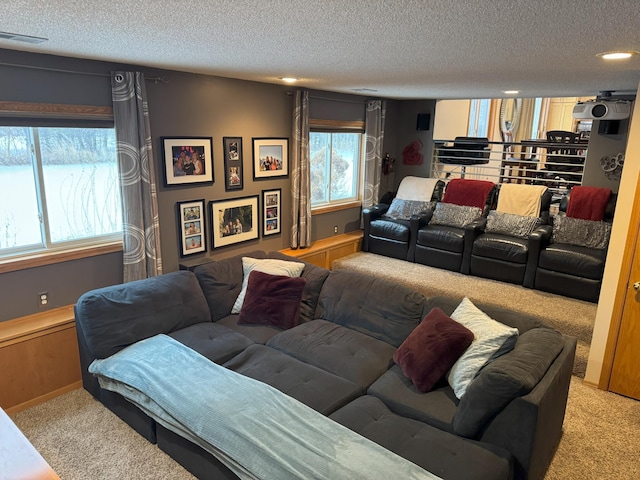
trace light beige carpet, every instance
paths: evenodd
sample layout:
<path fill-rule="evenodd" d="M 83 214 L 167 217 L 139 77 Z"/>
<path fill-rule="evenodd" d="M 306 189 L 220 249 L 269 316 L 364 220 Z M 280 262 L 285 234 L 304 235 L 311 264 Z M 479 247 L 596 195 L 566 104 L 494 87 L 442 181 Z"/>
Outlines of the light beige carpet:
<path fill-rule="evenodd" d="M 184 480 L 195 478 L 155 446 L 148 442 L 83 390 L 79 389 L 14 415 L 13 420 L 63 480 Z M 640 463 L 638 455 L 640 440 L 640 402 L 585 386 L 580 379 L 574 376 L 571 382 L 563 435 L 556 454 L 546 476 L 546 480 L 628 480 L 640 478 Z"/>
<path fill-rule="evenodd" d="M 597 308 L 596 304 L 523 287 L 521 286 L 449 271 L 365 252 L 360 252 L 335 260 L 332 265 L 332 269 L 345 269 L 385 278 L 413 289 L 427 296 L 446 296 L 460 298 L 467 296 L 473 301 L 504 307 L 532 315 L 542 320 L 559 331 L 577 338 L 577 348 L 573 374 L 584 378 Z"/>

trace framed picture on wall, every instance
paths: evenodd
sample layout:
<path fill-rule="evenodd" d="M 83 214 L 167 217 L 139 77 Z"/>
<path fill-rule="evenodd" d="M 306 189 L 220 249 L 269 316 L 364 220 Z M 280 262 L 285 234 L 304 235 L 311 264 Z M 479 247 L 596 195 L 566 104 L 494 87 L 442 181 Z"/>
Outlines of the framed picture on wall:
<path fill-rule="evenodd" d="M 288 160 L 288 138 L 253 138 L 253 173 L 254 179 L 258 179 L 280 177 L 288 176 L 289 167 Z"/>
<path fill-rule="evenodd" d="M 211 226 L 212 248 L 217 248 L 250 240 L 259 238 L 259 224 L 258 195 L 239 198 L 209 201 L 209 207 Z"/>
<path fill-rule="evenodd" d="M 207 251 L 206 238 L 205 209 L 205 202 L 202 198 L 201 200 L 196 200 L 177 203 L 178 223 L 178 231 L 179 243 L 181 247 L 180 254 L 183 257 L 190 255 Z"/>
<path fill-rule="evenodd" d="M 165 186 L 210 183 L 214 183 L 213 168 L 212 137 L 162 137 L 164 157 Z"/>
<path fill-rule="evenodd" d="M 276 234 L 281 232 L 281 189 L 262 190 L 262 206 L 263 210 L 262 223 L 262 235 L 265 236 Z"/>
<path fill-rule="evenodd" d="M 223 137 L 224 159 L 225 181 L 225 191 L 242 190 L 243 188 L 243 162 L 242 141 L 242 137 Z"/>

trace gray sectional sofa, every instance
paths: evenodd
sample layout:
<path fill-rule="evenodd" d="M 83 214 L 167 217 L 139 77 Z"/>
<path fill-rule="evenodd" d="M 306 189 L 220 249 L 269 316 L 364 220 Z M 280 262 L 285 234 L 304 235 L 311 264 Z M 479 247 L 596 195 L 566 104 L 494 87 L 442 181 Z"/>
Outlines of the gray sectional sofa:
<path fill-rule="evenodd" d="M 462 299 L 425 296 L 377 278 L 347 271 L 331 271 L 306 263 L 301 277 L 305 279 L 297 325 L 285 330 L 271 326 L 239 323 L 239 315 L 230 313 L 244 281 L 241 255 L 199 266 L 191 271 L 179 271 L 145 280 L 93 290 L 81 296 L 76 305 L 76 319 L 84 389 L 200 479 L 237 478 L 216 456 L 155 420 L 120 395 L 102 387 L 88 369 L 93 360 L 108 358 L 130 345 L 159 334 L 167 334 L 217 364 L 267 384 L 443 479 L 542 479 L 560 440 L 576 344 L 575 339 L 558 333 L 537 320 L 510 311 L 478 304 L 479 308 L 498 321 L 518 329 L 519 335 L 514 349 L 485 365 L 459 401 L 445 380 L 427 393 L 420 392 L 393 361 L 394 352 L 434 306 L 450 315 Z M 242 256 L 300 261 L 277 252 L 257 251 Z"/>

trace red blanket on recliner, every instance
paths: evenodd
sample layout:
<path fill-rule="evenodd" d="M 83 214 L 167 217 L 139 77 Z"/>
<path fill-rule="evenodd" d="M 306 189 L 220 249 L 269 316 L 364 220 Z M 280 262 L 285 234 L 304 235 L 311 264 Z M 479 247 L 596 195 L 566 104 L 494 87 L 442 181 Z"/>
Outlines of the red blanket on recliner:
<path fill-rule="evenodd" d="M 603 220 L 607 204 L 612 192 L 609 188 L 603 188 L 583 186 L 576 186 L 571 189 L 566 214 L 569 217 L 588 220 L 601 221 Z"/>
<path fill-rule="evenodd" d="M 464 206 L 472 206 L 484 209 L 487 199 L 489 193 L 495 184 L 489 181 L 462 179 L 457 178 L 449 181 L 446 188 L 445 193 L 442 199 L 442 203 L 449 203 Z"/>

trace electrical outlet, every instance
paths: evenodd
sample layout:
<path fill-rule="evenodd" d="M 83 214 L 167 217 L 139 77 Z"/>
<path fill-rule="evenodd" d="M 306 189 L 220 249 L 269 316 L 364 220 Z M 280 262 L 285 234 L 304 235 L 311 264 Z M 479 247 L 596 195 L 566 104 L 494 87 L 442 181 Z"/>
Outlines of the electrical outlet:
<path fill-rule="evenodd" d="M 334 226 L 334 233 L 337 234 L 338 232 L 338 226 L 336 226 L 338 225 Z"/>
<path fill-rule="evenodd" d="M 48 292 L 42 292 L 37 294 L 38 298 L 39 308 L 45 308 L 48 306 L 49 302 L 49 296 Z"/>

